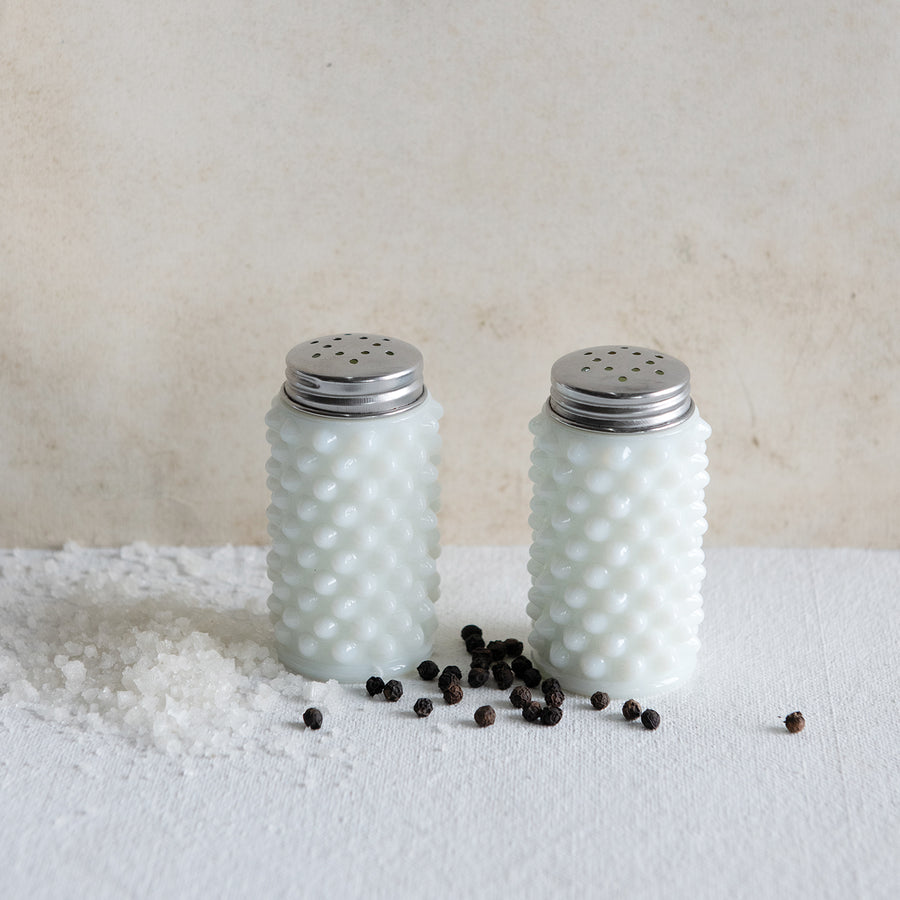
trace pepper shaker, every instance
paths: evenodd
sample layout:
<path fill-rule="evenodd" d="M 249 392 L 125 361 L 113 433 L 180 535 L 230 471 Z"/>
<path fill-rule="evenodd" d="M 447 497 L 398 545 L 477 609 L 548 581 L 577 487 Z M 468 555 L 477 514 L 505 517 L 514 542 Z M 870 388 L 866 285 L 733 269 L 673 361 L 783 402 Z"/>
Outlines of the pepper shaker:
<path fill-rule="evenodd" d="M 603 346 L 579 350 L 563 356 L 552 366 L 550 397 L 529 428 L 533 432 L 530 572 L 532 580 L 527 611 L 534 625 L 529 640 L 541 669 L 558 678 L 565 688 L 585 695 L 601 689 L 615 697 L 646 696 L 672 690 L 691 677 L 699 651 L 698 628 L 703 618 L 701 588 L 705 575 L 702 537 L 707 528 L 704 489 L 708 482 L 706 444 L 710 431 L 691 398 L 689 369 L 679 360 L 654 350 L 633 346 Z"/>
<path fill-rule="evenodd" d="M 279 658 L 287 668 L 313 679 L 359 682 L 374 674 L 385 676 L 402 673 L 429 655 L 436 626 L 434 603 L 440 594 L 436 560 L 440 550 L 437 515 L 439 502 L 440 406 L 424 387 L 422 354 L 412 345 L 394 338 L 364 332 L 319 337 L 294 347 L 286 357 L 286 379 L 266 417 L 271 454 L 267 467 L 271 504 L 267 511 L 272 548 L 267 559 L 272 589 L 269 604 Z"/>

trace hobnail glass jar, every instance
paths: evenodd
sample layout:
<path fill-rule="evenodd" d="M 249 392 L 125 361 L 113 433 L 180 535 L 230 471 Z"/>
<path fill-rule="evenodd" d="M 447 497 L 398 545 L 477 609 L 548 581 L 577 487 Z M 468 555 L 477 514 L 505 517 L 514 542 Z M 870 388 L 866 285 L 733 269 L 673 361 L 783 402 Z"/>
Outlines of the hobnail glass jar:
<path fill-rule="evenodd" d="M 429 656 L 436 624 L 434 604 L 440 594 L 436 560 L 440 550 L 437 515 L 439 503 L 440 407 L 424 387 L 422 355 L 415 347 L 398 339 L 370 333 L 348 333 L 317 338 L 299 345 L 288 353 L 285 384 L 274 399 L 266 420 L 271 453 L 267 468 L 271 501 L 268 516 L 272 547 L 267 560 L 272 589 L 269 604 L 279 657 L 289 669 L 314 679 L 359 682 L 374 674 L 391 676 L 402 673 Z"/>
<path fill-rule="evenodd" d="M 570 690 L 584 695 L 602 689 L 614 697 L 646 696 L 671 690 L 691 678 L 699 648 L 698 629 L 703 617 L 701 587 L 705 574 L 702 540 L 707 527 L 704 489 L 708 482 L 706 443 L 711 431 L 691 400 L 689 371 L 683 363 L 658 351 L 632 346 L 603 346 L 578 350 L 559 359 L 552 368 L 550 398 L 530 426 L 533 433 L 531 526 L 533 531 L 529 568 L 532 578 L 527 611 L 534 625 L 529 640 L 540 668 Z"/>

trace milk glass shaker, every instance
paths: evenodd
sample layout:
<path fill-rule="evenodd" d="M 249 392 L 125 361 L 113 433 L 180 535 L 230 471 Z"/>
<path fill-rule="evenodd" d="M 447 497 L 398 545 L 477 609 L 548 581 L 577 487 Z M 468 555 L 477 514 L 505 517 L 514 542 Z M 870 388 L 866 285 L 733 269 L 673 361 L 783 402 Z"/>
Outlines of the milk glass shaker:
<path fill-rule="evenodd" d="M 614 697 L 645 696 L 665 692 L 685 682 L 693 673 L 699 648 L 698 629 L 703 617 L 701 587 L 705 575 L 702 539 L 707 528 L 704 489 L 708 482 L 706 444 L 710 431 L 691 398 L 689 368 L 669 355 L 643 347 L 614 345 L 581 349 L 563 356 L 552 366 L 550 397 L 530 426 L 534 436 L 530 568 L 532 580 L 527 610 L 534 626 L 529 638 L 539 667 L 573 692 L 588 694 L 602 689 Z"/>
<path fill-rule="evenodd" d="M 440 594 L 436 560 L 440 550 L 438 528 L 440 435 L 437 425 L 443 409 L 424 387 L 422 354 L 408 342 L 374 333 L 343 333 L 316 338 L 294 347 L 287 355 L 286 379 L 266 418 L 271 454 L 267 467 L 271 503 L 267 513 L 272 547 L 267 560 L 272 589 L 269 604 L 279 658 L 289 669 L 314 679 L 359 682 L 374 674 L 393 677 L 428 657 L 436 624 L 434 604 Z"/>

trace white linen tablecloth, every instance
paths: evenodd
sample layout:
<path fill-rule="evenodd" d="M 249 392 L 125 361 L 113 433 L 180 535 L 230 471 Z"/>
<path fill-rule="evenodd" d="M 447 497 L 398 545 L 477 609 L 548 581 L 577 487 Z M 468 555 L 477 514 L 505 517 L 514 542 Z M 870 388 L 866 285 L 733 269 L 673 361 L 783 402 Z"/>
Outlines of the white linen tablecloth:
<path fill-rule="evenodd" d="M 616 704 L 601 714 L 573 695 L 557 728 L 527 724 L 498 689 L 467 690 L 462 704 L 450 707 L 413 672 L 398 705 L 369 698 L 359 686 L 314 686 L 293 675 L 298 691 L 278 694 L 254 719 L 244 747 L 219 757 L 165 753 L 134 736 L 55 716 L 42 700 L 12 702 L 8 682 L 0 684 L 0 895 L 6 898 L 241 897 L 377 898 L 546 897 L 900 897 L 900 734 L 898 696 L 900 551 L 717 549 L 708 551 L 700 668 L 690 686 L 652 702 L 663 718 L 658 732 L 624 721 Z M 526 548 L 449 547 L 441 558 L 440 628 L 433 657 L 442 665 L 466 659 L 458 631 L 471 620 L 490 637 L 528 636 Z M 59 603 L 124 554 L 68 546 L 63 552 L 0 551 L 0 648 L 9 674 L 30 651 L 3 638 L 19 633 L 29 613 Z M 266 640 L 264 548 L 208 548 L 180 557 L 175 549 L 140 546 L 125 557 L 136 573 L 164 572 L 167 593 L 215 606 L 217 590 L 200 590 L 214 576 L 228 587 L 218 628 L 228 631 L 229 615 L 242 605 L 253 611 L 252 627 Z M 298 726 L 305 703 L 323 705 L 326 725 L 316 733 Z M 498 711 L 493 728 L 475 727 L 472 711 L 487 702 Z M 781 720 L 797 708 L 807 717 L 805 732 L 788 735 Z M 420 721 L 410 710 L 419 695 L 436 701 L 432 717 Z"/>

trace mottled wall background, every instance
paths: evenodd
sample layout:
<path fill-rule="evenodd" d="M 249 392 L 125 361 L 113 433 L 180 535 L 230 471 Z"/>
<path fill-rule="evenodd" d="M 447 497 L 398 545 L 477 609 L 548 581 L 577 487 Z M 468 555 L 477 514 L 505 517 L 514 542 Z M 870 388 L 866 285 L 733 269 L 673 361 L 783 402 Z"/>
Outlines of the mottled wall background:
<path fill-rule="evenodd" d="M 900 7 L 891 2 L 560 3 L 327 2 L 212 0 L 158 2 L 2 0 L 0 21 L 0 544 L 265 542 L 264 414 L 281 381 L 284 355 L 294 343 L 329 331 L 378 330 L 413 341 L 425 352 L 427 382 L 445 407 L 442 530 L 446 543 L 527 543 L 529 421 L 546 397 L 553 359 L 579 346 L 620 342 L 656 346 L 688 362 L 700 411 L 711 424 L 710 543 L 900 546 L 900 311 Z"/>

